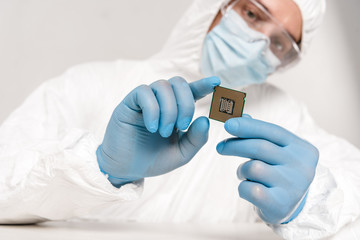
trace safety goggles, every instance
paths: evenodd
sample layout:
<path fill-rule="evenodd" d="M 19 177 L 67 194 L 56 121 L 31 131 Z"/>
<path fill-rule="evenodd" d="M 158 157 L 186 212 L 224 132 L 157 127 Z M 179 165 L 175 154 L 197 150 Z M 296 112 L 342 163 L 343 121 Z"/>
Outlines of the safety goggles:
<path fill-rule="evenodd" d="M 274 17 L 259 3 L 255 0 L 236 0 L 224 5 L 221 8 L 221 10 L 223 17 L 227 17 L 227 14 L 231 9 L 238 13 L 243 20 L 247 23 L 249 27 L 265 35 L 269 38 L 270 42 L 269 47 L 275 56 L 280 60 L 281 64 L 278 68 L 282 68 L 298 61 L 301 56 L 300 47 L 290 35 Z"/>

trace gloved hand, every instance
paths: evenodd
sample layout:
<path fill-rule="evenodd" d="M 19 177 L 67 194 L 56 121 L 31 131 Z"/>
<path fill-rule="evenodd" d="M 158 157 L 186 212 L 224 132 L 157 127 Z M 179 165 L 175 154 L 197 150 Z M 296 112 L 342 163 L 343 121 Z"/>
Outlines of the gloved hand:
<path fill-rule="evenodd" d="M 221 142 L 217 145 L 217 150 L 220 154 L 236 156 L 252 159 L 239 166 L 237 173 L 239 179 L 244 180 L 240 184 L 238 188 L 239 195 L 256 206 L 259 216 L 266 222 L 272 224 L 287 223 L 296 217 L 301 211 L 305 203 L 308 189 L 314 177 L 319 155 L 318 150 L 308 142 L 300 138 L 281 127 L 273 124 L 253 119 L 247 115 L 243 117 L 230 119 L 225 123 L 225 130 L 235 137 Z"/>
<path fill-rule="evenodd" d="M 209 120 L 205 117 L 200 117 L 192 123 L 187 132 L 180 131 L 186 130 L 191 122 L 195 108 L 194 102 L 212 92 L 214 87 L 220 84 L 220 80 L 215 77 L 207 78 L 188 84 L 183 78 L 175 77 L 167 81 L 161 80 L 153 83 L 149 86 L 143 84 L 131 91 L 115 109 L 109 122 L 103 142 L 97 149 L 97 158 L 101 171 L 109 175 L 108 179 L 115 187 L 147 177 L 160 175 L 171 171 L 189 162 L 193 157 L 208 140 Z"/>

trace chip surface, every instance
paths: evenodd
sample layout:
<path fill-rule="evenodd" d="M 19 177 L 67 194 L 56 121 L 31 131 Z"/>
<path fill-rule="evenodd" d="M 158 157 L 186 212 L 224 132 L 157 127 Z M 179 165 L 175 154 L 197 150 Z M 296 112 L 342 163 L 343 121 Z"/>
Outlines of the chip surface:
<path fill-rule="evenodd" d="M 241 117 L 242 115 L 245 102 L 246 93 L 218 86 L 214 88 L 214 90 L 209 117 L 209 118 L 223 122 L 231 118 L 237 117 Z"/>

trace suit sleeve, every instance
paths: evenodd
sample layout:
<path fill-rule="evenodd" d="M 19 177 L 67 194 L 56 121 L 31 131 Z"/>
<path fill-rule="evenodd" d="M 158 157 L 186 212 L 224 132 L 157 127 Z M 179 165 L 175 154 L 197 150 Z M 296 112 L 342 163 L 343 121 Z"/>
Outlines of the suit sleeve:
<path fill-rule="evenodd" d="M 71 69 L 61 76 L 46 82 L 36 89 L 19 108 L 14 111 L 0 127 L 0 224 L 16 224 L 33 223 L 50 220 L 61 220 L 86 216 L 96 209 L 106 204 L 115 205 L 138 198 L 142 190 L 143 181 L 128 184 L 118 189 L 112 186 L 105 176 L 99 170 L 96 157 L 96 150 L 101 142 L 103 135 L 112 107 L 106 108 L 103 93 L 104 86 L 97 79 L 101 78 L 108 79 L 112 77 L 105 75 L 112 72 L 99 66 L 95 68 L 90 65 Z"/>

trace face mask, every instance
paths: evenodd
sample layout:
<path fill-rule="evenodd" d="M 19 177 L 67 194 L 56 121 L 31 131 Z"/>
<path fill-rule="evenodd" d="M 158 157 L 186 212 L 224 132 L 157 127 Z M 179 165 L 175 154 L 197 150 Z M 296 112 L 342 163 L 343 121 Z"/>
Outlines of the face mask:
<path fill-rule="evenodd" d="M 267 36 L 250 28 L 247 24 L 234 10 L 230 10 L 217 26 L 207 35 L 203 47 L 201 63 L 201 70 L 204 75 L 211 76 L 218 76 L 222 81 L 222 85 L 228 87 L 233 87 L 244 86 L 256 83 L 260 83 L 264 82 L 269 74 L 273 73 L 280 64 L 280 60 L 272 53 L 269 47 L 270 40 Z"/>

